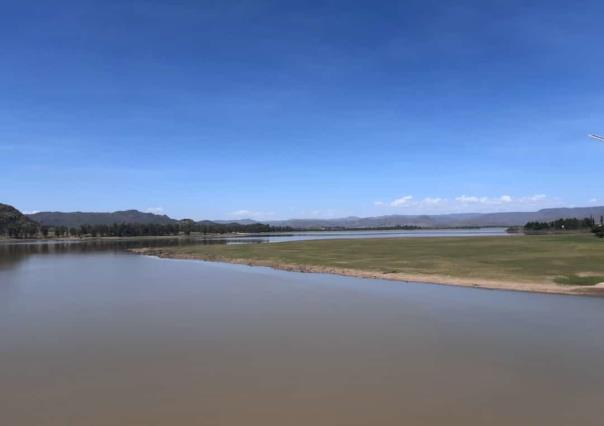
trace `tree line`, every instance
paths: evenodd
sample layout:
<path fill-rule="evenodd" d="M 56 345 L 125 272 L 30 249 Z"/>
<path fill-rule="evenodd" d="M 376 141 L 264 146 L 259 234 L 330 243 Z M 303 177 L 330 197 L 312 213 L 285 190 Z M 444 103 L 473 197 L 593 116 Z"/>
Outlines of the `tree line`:
<path fill-rule="evenodd" d="M 599 223 L 596 223 L 595 219 L 592 217 L 580 219 L 574 218 L 566 218 L 548 222 L 544 222 L 534 221 L 526 223 L 524 227 L 525 232 L 532 233 L 563 232 L 561 231 L 590 231 L 600 238 L 604 237 L 604 216 L 601 216 Z"/>
<path fill-rule="evenodd" d="M 30 222 L 17 222 L 15 223 L 11 223 L 0 229 L 0 236 L 3 235 L 13 238 L 19 239 L 20 238 L 36 238 L 40 233 L 40 227 L 36 223 Z"/>
<path fill-rule="evenodd" d="M 63 238 L 72 237 L 76 238 L 89 237 L 126 237 L 149 236 L 167 236 L 190 235 L 194 233 L 206 235 L 211 234 L 242 233 L 285 232 L 290 232 L 293 228 L 285 227 L 276 227 L 260 223 L 248 224 L 242 224 L 234 223 L 222 224 L 211 222 L 195 222 L 191 220 L 185 220 L 170 224 L 114 223 L 110 225 L 83 225 L 76 227 L 40 225 L 33 223 L 15 223 L 8 226 L 6 234 L 11 238 Z"/>

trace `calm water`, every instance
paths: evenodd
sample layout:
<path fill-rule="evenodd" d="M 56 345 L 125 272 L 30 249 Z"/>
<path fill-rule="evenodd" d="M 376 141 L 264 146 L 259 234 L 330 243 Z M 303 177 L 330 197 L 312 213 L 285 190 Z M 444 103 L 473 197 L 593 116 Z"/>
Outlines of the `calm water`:
<path fill-rule="evenodd" d="M 466 236 L 508 236 L 506 228 L 496 228 L 450 229 L 407 230 L 359 231 L 316 231 L 298 232 L 279 234 L 258 234 L 243 238 L 239 237 L 232 238 L 227 238 L 228 241 L 234 239 L 241 243 L 245 243 L 247 239 L 257 242 L 275 242 L 330 239 L 387 238 L 416 237 L 443 237 Z"/>
<path fill-rule="evenodd" d="M 377 238 L 403 238 L 473 236 L 509 236 L 505 228 L 495 228 L 412 230 L 356 231 L 314 231 L 283 233 L 266 233 L 218 236 L 193 236 L 185 238 L 181 237 L 167 237 L 156 239 L 141 238 L 137 240 L 133 239 L 113 240 L 87 240 L 83 241 L 73 240 L 56 241 L 50 240 L 13 242 L 9 243 L 0 239 L 0 251 L 5 246 L 20 246 L 25 245 L 38 246 L 37 252 L 52 253 L 68 250 L 70 245 L 77 244 L 85 245 L 81 250 L 93 250 L 104 249 L 108 247 L 120 249 L 149 246 L 184 245 L 197 244 L 249 244 L 328 239 L 354 239 Z M 5 249 L 5 254 L 10 249 Z"/>
<path fill-rule="evenodd" d="M 601 425 L 604 401 L 604 299 L 538 295 L 283 272 L 261 268 L 190 261 L 163 260 L 127 254 L 122 245 L 74 244 L 0 246 L 0 425 L 91 426 L 136 425 L 347 425 Z"/>

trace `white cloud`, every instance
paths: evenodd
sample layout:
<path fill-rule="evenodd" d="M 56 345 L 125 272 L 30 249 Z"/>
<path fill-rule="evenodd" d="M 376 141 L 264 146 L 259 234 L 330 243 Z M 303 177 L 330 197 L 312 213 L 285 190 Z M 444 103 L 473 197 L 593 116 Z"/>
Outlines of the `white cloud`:
<path fill-rule="evenodd" d="M 531 200 L 535 201 L 542 200 L 548 197 L 544 194 L 538 194 L 531 197 Z"/>
<path fill-rule="evenodd" d="M 164 214 L 165 212 L 163 207 L 149 207 L 145 209 L 144 212 L 156 214 Z"/>
<path fill-rule="evenodd" d="M 237 219 L 263 219 L 270 218 L 276 214 L 273 212 L 255 211 L 246 209 L 242 209 L 238 210 L 228 213 L 227 215 L 232 218 Z"/>
<path fill-rule="evenodd" d="M 598 199 L 596 198 L 592 198 L 588 201 L 591 203 L 597 203 L 598 201 Z"/>
<path fill-rule="evenodd" d="M 484 204 L 488 202 L 488 198 L 486 197 L 469 196 L 465 195 L 462 195 L 455 198 L 455 201 L 466 204 L 467 203 L 479 203 Z"/>
<path fill-rule="evenodd" d="M 537 201 L 546 197 L 540 195 L 529 197 L 524 197 L 516 199 L 509 195 L 502 195 L 498 197 L 474 196 L 462 195 L 455 198 L 455 202 L 456 201 L 463 204 L 471 204 L 494 205 L 509 204 L 518 201 Z"/>
<path fill-rule="evenodd" d="M 395 212 L 402 212 L 410 214 L 465 212 L 491 212 L 502 211 L 535 210 L 542 208 L 559 206 L 561 203 L 559 199 L 547 197 L 545 194 L 538 194 L 527 196 L 516 197 L 506 194 L 498 196 L 494 196 L 470 195 L 464 194 L 451 199 L 438 197 L 426 197 L 422 199 L 416 200 L 413 196 L 409 195 L 395 199 L 390 202 L 374 202 L 375 206 L 391 209 L 396 208 Z"/>
<path fill-rule="evenodd" d="M 401 197 L 392 201 L 390 204 L 390 205 L 394 207 L 401 206 L 407 204 L 409 204 L 413 199 L 414 198 L 410 195 L 406 195 L 406 196 Z"/>
<path fill-rule="evenodd" d="M 24 212 L 22 213 L 27 215 L 39 213 L 41 211 L 35 210 L 31 210 L 33 211 L 22 211 Z"/>
<path fill-rule="evenodd" d="M 302 218 L 321 218 L 325 219 L 343 216 L 333 209 L 315 209 L 313 210 L 300 210 L 295 212 L 295 217 Z"/>
<path fill-rule="evenodd" d="M 435 206 L 440 204 L 444 201 L 442 198 L 438 198 L 426 197 L 421 202 L 422 204 Z"/>

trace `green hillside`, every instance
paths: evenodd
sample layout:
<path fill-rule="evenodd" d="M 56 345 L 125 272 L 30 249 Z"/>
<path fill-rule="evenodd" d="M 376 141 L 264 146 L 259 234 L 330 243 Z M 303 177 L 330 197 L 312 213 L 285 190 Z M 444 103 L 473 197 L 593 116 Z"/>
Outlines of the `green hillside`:
<path fill-rule="evenodd" d="M 24 215 L 18 210 L 12 206 L 0 203 L 0 237 L 22 238 L 27 237 L 32 237 L 36 236 L 39 230 L 39 225 L 35 222 Z"/>

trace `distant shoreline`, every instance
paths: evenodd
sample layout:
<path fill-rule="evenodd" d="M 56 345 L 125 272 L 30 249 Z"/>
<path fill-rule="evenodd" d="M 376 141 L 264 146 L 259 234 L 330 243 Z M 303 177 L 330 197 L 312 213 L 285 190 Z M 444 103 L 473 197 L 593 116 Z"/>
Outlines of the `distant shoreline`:
<path fill-rule="evenodd" d="M 159 240 L 180 239 L 185 240 L 190 239 L 195 240 L 207 238 L 226 238 L 231 237 L 255 235 L 255 233 L 227 233 L 223 234 L 188 235 L 173 235 L 151 236 L 131 236 L 119 237 L 115 236 L 103 237 L 83 237 L 53 238 L 33 238 L 31 239 L 0 238 L 0 244 L 5 243 L 45 243 L 43 242 L 54 243 L 66 242 L 70 243 L 74 242 L 101 241 L 126 241 L 149 240 Z"/>
<path fill-rule="evenodd" d="M 256 236 L 277 236 L 301 234 L 318 234 L 323 233 L 327 234 L 337 232 L 388 232 L 396 231 L 412 233 L 414 232 L 437 231 L 456 231 L 486 229 L 486 230 L 497 229 L 506 229 L 505 227 L 493 226 L 487 226 L 483 227 L 446 227 L 424 228 L 411 229 L 395 228 L 364 228 L 358 229 L 354 228 L 346 229 L 309 229 L 282 231 L 260 232 L 241 232 L 209 233 L 205 234 L 197 233 L 173 235 L 159 235 L 155 236 L 151 235 L 129 236 L 108 236 L 58 237 L 36 238 L 11 238 L 0 235 L 0 243 L 30 243 L 53 242 L 72 242 L 95 241 L 125 241 L 144 240 L 167 239 L 195 239 L 218 238 L 243 237 Z"/>

